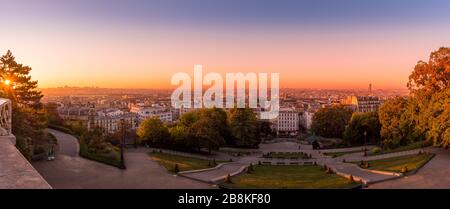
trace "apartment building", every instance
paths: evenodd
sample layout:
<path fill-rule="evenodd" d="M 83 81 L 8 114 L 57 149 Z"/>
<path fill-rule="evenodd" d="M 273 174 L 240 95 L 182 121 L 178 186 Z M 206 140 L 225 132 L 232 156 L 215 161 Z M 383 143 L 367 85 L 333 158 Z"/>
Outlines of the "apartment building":
<path fill-rule="evenodd" d="M 174 121 L 173 118 L 173 112 L 169 109 L 164 108 L 160 107 L 156 107 L 144 106 L 137 105 L 131 107 L 130 112 L 133 113 L 137 114 L 138 118 L 138 121 L 142 121 L 148 118 L 156 117 L 160 119 L 163 122 L 167 123 L 171 123 Z"/>
<path fill-rule="evenodd" d="M 381 100 L 377 97 L 373 96 L 348 96 L 347 98 L 342 100 L 342 104 L 354 106 L 355 111 L 360 112 L 372 112 L 377 111 L 381 104 L 382 104 Z"/>
<path fill-rule="evenodd" d="M 299 131 L 299 114 L 295 109 L 291 108 L 280 108 L 278 118 L 275 120 L 276 124 L 276 130 L 278 135 L 297 135 Z"/>

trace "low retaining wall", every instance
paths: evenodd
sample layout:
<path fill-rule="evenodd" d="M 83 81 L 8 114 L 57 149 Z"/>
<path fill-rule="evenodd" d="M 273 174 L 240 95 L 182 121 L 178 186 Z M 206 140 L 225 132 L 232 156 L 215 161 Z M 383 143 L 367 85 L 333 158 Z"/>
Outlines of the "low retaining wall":
<path fill-rule="evenodd" d="M 224 181 L 228 174 L 210 180 L 209 178 L 208 180 L 195 178 L 189 176 L 188 174 L 203 172 L 212 171 L 210 170 L 215 170 L 219 169 L 225 165 L 232 164 L 233 164 L 233 162 L 229 162 L 227 163 L 222 163 L 217 166 L 213 168 L 202 169 L 196 170 L 179 172 L 177 175 L 194 180 L 200 181 L 205 183 L 214 184 L 218 184 Z M 230 173 L 231 178 L 232 177 L 238 175 L 246 171 L 247 171 L 249 165 L 242 165 L 236 172 Z"/>
<path fill-rule="evenodd" d="M 51 187 L 44 179 L 34 168 L 23 156 L 16 148 L 10 139 L 11 139 L 11 136 L 0 136 L 0 148 L 2 149 L 0 152 L 0 189 L 51 189 Z"/>

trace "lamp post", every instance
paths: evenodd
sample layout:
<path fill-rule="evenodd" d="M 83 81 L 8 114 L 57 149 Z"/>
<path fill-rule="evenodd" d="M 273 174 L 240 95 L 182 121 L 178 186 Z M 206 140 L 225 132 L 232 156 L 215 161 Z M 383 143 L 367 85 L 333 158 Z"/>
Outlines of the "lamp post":
<path fill-rule="evenodd" d="M 367 140 L 367 130 L 365 130 L 364 133 L 364 156 L 367 156 L 367 142 L 366 144 Z"/>
<path fill-rule="evenodd" d="M 125 122 L 123 118 L 121 120 L 120 118 L 121 131 L 120 148 L 120 169 L 126 169 L 124 162 L 124 149 L 125 133 L 125 127 L 124 129 Z"/>

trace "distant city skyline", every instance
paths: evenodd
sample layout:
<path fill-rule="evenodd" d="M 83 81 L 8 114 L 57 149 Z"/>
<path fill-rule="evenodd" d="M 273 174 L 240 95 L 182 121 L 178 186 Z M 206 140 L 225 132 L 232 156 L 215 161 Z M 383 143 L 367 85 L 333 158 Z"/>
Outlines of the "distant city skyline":
<path fill-rule="evenodd" d="M 39 82 L 39 88 L 66 86 L 94 86 L 110 88 L 171 89 L 170 79 L 173 74 L 179 72 L 191 73 L 195 64 L 203 64 L 205 72 L 280 72 L 280 88 L 344 89 L 367 89 L 370 82 L 374 89 L 404 89 L 410 74 L 418 60 L 428 60 L 429 53 L 450 44 L 450 29 L 448 22 L 450 18 L 450 2 L 443 0 L 417 1 L 395 0 L 367 1 L 347 0 L 343 2 L 327 0 L 319 1 L 283 1 L 276 4 L 269 0 L 250 1 L 224 0 L 213 1 L 195 0 L 186 1 L 176 0 L 123 1 L 115 0 L 108 1 L 100 0 L 58 1 L 54 0 L 34 1 L 23 0 L 3 2 L 9 8 L 0 14 L 0 53 L 4 55 L 9 48 L 19 62 L 32 67 L 31 76 Z"/>

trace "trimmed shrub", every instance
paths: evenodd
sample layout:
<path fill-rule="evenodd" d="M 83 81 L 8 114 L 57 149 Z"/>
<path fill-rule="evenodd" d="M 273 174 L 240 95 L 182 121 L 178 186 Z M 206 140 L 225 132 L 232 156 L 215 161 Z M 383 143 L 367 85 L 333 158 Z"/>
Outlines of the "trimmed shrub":
<path fill-rule="evenodd" d="M 178 164 L 175 164 L 174 167 L 173 172 L 177 173 L 180 172 Z"/>
<path fill-rule="evenodd" d="M 329 166 L 326 171 L 327 174 L 334 174 L 334 172 Z"/>
<path fill-rule="evenodd" d="M 377 147 L 373 148 L 371 152 L 372 152 L 373 155 L 376 155 L 381 153 L 382 152 L 381 148 Z"/>
<path fill-rule="evenodd" d="M 251 163 L 247 169 L 247 173 L 250 173 L 254 171 L 253 164 Z"/>
<path fill-rule="evenodd" d="M 230 183 L 231 185 L 232 181 L 231 176 L 229 173 L 225 179 L 225 183 Z"/>
<path fill-rule="evenodd" d="M 407 173 L 408 172 L 408 168 L 409 167 L 405 166 L 401 169 L 401 173 Z"/>
<path fill-rule="evenodd" d="M 354 183 L 355 181 L 353 175 L 350 175 L 349 179 L 349 183 Z"/>

